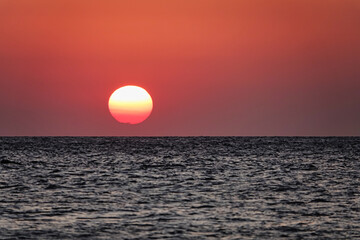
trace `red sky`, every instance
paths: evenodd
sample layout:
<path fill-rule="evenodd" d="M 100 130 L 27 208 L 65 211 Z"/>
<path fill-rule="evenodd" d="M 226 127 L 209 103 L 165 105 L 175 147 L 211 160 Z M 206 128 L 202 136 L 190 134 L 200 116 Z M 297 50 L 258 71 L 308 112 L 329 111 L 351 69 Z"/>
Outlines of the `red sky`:
<path fill-rule="evenodd" d="M 0 0 L 0 135 L 70 135 L 151 136 L 174 135 L 237 135 L 241 136 L 264 135 L 360 135 L 360 0 L 145 0 L 141 1 L 135 0 Z M 144 87 L 152 96 L 155 105 L 151 115 L 143 124 L 133 125 L 120 124 L 113 119 L 107 108 L 108 99 L 114 90 L 128 84 Z"/>

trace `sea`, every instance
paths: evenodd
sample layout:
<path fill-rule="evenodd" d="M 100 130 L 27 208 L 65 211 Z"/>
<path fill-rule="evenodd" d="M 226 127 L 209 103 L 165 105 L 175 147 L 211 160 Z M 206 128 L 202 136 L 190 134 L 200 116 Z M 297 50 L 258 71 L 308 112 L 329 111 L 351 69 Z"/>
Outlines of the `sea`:
<path fill-rule="evenodd" d="M 360 137 L 0 137 L 0 239 L 289 239 L 360 239 Z"/>

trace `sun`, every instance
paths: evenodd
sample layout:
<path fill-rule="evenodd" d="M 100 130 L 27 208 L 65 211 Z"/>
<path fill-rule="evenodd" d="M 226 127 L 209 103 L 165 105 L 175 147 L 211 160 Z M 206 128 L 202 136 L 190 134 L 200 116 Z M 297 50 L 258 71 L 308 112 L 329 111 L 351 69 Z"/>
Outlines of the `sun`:
<path fill-rule="evenodd" d="M 153 107 L 153 102 L 151 97 L 149 93 L 144 89 L 138 86 L 131 85 L 127 85 L 115 90 L 109 98 L 108 107 L 111 114 L 118 122 L 122 123 L 133 124 L 137 124 L 142 122 L 149 117 L 152 111 Z"/>

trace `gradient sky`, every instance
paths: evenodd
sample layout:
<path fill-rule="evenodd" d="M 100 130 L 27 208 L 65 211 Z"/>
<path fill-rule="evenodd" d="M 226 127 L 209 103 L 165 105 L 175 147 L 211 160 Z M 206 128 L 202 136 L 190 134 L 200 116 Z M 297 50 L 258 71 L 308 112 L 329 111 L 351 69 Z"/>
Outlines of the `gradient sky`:
<path fill-rule="evenodd" d="M 360 135 L 360 0 L 127 0 L 0 0 L 0 135 L 94 135 L 127 136 L 198 135 Z M 155 106 L 150 117 L 143 124 L 133 125 L 120 124 L 113 119 L 107 107 L 109 97 L 114 90 L 128 84 L 141 86 L 151 94 Z"/>

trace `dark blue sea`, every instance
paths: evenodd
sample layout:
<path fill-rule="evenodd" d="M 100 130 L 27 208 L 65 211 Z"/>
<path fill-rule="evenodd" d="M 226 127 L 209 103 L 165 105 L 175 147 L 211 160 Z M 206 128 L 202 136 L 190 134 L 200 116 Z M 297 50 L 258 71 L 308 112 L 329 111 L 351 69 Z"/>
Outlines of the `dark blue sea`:
<path fill-rule="evenodd" d="M 0 239 L 360 239 L 360 137 L 329 138 L 275 137 L 1 137 L 0 142 Z"/>

